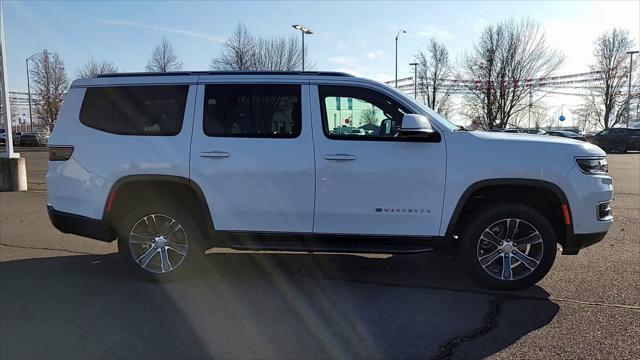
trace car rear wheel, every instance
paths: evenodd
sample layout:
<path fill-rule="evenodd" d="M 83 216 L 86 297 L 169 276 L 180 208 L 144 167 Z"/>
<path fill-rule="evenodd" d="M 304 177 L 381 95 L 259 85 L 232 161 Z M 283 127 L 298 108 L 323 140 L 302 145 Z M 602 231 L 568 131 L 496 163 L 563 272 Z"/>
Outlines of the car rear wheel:
<path fill-rule="evenodd" d="M 535 284 L 547 274 L 554 262 L 557 250 L 555 233 L 549 221 L 536 210 L 527 206 L 516 204 L 501 204 L 494 207 L 484 208 L 471 223 L 463 237 L 462 254 L 468 269 L 472 276 L 488 287 L 507 290 L 527 288 Z"/>
<path fill-rule="evenodd" d="M 194 270 L 194 264 L 203 257 L 205 248 L 201 228 L 196 219 L 189 211 L 177 205 L 155 201 L 151 201 L 146 204 L 127 211 L 119 222 L 118 229 L 118 250 L 121 257 L 130 268 L 139 275 L 148 280 L 170 280 Z"/>

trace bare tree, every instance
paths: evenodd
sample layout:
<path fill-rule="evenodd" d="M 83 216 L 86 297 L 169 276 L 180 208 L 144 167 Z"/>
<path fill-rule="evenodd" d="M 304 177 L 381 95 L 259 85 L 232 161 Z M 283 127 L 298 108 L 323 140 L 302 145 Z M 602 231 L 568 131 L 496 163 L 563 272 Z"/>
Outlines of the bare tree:
<path fill-rule="evenodd" d="M 210 68 L 216 70 L 242 71 L 251 70 L 291 71 L 301 68 L 302 62 L 302 51 L 301 46 L 298 40 L 295 36 L 285 37 L 257 38 L 248 32 L 247 27 L 240 22 L 232 35 L 223 44 L 220 56 L 212 58 Z"/>
<path fill-rule="evenodd" d="M 165 38 L 163 38 L 161 43 L 154 48 L 151 57 L 148 61 L 145 68 L 146 72 L 165 72 L 178 71 L 182 69 L 183 65 L 182 61 L 179 58 L 170 42 Z"/>
<path fill-rule="evenodd" d="M 374 125 L 378 125 L 378 118 L 376 109 L 372 107 L 368 109 L 364 109 L 361 113 L 359 120 L 361 125 L 366 125 L 370 124 Z"/>
<path fill-rule="evenodd" d="M 259 38 L 256 41 L 254 57 L 254 62 L 255 70 L 281 71 L 292 71 L 301 68 L 302 60 L 302 51 L 299 39 L 293 36 L 287 37 Z"/>
<path fill-rule="evenodd" d="M 543 127 L 552 125 L 554 124 L 549 123 L 549 119 L 546 105 L 541 101 L 532 104 L 530 111 L 528 106 L 524 109 L 518 109 L 510 119 L 508 125 L 515 127 L 522 128 L 531 126 L 536 129 L 539 129 Z"/>
<path fill-rule="evenodd" d="M 484 29 L 478 42 L 471 53 L 466 55 L 463 61 L 463 69 L 469 79 L 477 79 L 475 84 L 469 86 L 469 93 L 465 98 L 468 114 L 479 122 L 483 128 L 505 127 L 515 113 L 524 110 L 527 106 L 522 106 L 527 100 L 529 89 L 524 86 L 524 80 L 548 77 L 554 73 L 562 64 L 564 57 L 561 52 L 551 49 L 546 43 L 546 37 L 539 23 L 529 20 L 516 21 L 512 19 L 493 25 L 489 25 Z"/>
<path fill-rule="evenodd" d="M 93 77 L 100 74 L 114 73 L 118 72 L 118 68 L 114 63 L 103 60 L 97 61 L 92 59 L 84 65 L 78 72 L 78 78 L 88 78 Z"/>
<path fill-rule="evenodd" d="M 239 71 L 255 69 L 254 58 L 255 48 L 256 46 L 254 37 L 249 33 L 245 25 L 241 23 L 239 23 L 231 37 L 228 38 L 223 44 L 220 56 L 212 59 L 210 67 L 214 70 L 237 70 Z"/>
<path fill-rule="evenodd" d="M 34 64 L 30 69 L 30 74 L 32 81 L 34 93 L 38 99 L 35 103 L 35 114 L 51 131 L 54 124 L 62 103 L 63 97 L 68 88 L 69 82 L 65 69 L 64 63 L 60 58 L 57 53 L 51 53 L 44 49 L 38 56 L 34 58 Z"/>
<path fill-rule="evenodd" d="M 451 87 L 443 86 L 445 80 L 452 75 L 452 70 L 449 58 L 449 53 L 445 45 L 432 38 L 428 42 L 427 53 L 420 51 L 415 57 L 418 67 L 417 71 L 418 89 L 420 95 L 427 106 L 442 114 L 450 107 L 448 103 L 451 95 Z"/>
<path fill-rule="evenodd" d="M 626 102 L 632 100 L 627 98 L 626 90 L 629 73 L 629 57 L 626 53 L 634 46 L 634 42 L 627 30 L 613 29 L 597 37 L 594 50 L 595 63 L 591 66 L 591 70 L 598 72 L 601 79 L 597 87 L 591 88 L 589 94 L 585 96 L 582 112 L 601 127 L 606 128 L 613 127 L 625 119 L 626 111 Z"/>

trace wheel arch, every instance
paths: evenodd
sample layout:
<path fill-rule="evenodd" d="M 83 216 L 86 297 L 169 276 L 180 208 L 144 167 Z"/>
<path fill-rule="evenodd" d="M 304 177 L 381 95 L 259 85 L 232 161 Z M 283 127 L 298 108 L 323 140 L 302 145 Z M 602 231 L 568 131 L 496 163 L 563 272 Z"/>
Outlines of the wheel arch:
<path fill-rule="evenodd" d="M 213 232 L 215 229 L 209 205 L 205 196 L 200 186 L 192 180 L 184 177 L 172 175 L 141 174 L 124 176 L 116 181 L 111 188 L 108 194 L 103 213 L 103 220 L 112 227 L 118 216 L 117 212 L 128 201 L 122 195 L 142 189 L 152 194 L 162 191 L 173 190 L 172 196 L 183 195 L 189 196 L 188 200 L 192 200 L 196 206 L 203 218 L 202 219 L 208 232 Z"/>
<path fill-rule="evenodd" d="M 559 206 L 556 210 L 558 212 L 549 220 L 556 223 L 554 227 L 558 234 L 558 242 L 564 245 L 565 238 L 573 235 L 573 221 L 568 200 L 563 190 L 557 185 L 547 181 L 534 179 L 508 178 L 501 179 L 490 179 L 479 181 L 469 186 L 462 194 L 459 199 L 449 220 L 445 235 L 445 237 L 449 238 L 456 234 L 457 227 L 464 221 L 464 215 L 476 198 L 486 192 L 490 191 L 495 195 L 497 190 L 504 189 L 508 191 L 500 195 L 503 197 L 510 192 L 517 190 L 527 190 L 527 193 L 519 193 L 515 199 L 522 199 L 531 196 L 531 191 L 536 192 L 543 192 L 547 194 L 553 194 Z M 566 204 L 568 212 L 568 224 L 564 221 L 561 206 Z M 549 218 L 549 214 L 542 214 Z"/>

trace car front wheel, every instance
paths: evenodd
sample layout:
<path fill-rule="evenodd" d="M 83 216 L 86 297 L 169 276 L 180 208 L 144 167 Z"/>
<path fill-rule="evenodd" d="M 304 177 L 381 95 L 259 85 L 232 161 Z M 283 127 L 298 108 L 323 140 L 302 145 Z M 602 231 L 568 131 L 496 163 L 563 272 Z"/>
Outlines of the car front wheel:
<path fill-rule="evenodd" d="M 528 288 L 541 280 L 548 272 L 554 262 L 557 250 L 555 233 L 548 219 L 532 208 L 524 205 L 516 204 L 502 204 L 488 208 L 484 208 L 469 225 L 463 237 L 463 257 L 472 276 L 488 287 L 507 290 Z"/>

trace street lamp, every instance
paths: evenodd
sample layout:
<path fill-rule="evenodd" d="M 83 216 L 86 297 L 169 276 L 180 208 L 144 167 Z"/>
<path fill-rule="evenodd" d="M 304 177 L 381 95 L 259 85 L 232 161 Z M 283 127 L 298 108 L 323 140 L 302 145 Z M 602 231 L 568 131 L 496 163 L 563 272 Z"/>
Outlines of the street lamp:
<path fill-rule="evenodd" d="M 412 63 L 409 64 L 409 65 L 414 67 L 414 97 L 417 101 L 417 67 L 418 63 L 414 62 Z"/>
<path fill-rule="evenodd" d="M 41 54 L 41 53 L 38 52 L 26 58 L 25 62 L 26 64 L 26 69 L 28 93 L 28 101 L 29 113 L 30 127 L 30 131 L 33 132 L 32 111 L 32 104 L 30 87 L 29 68 L 29 62 L 32 58 Z"/>
<path fill-rule="evenodd" d="M 309 35 L 314 33 L 309 29 L 300 24 L 296 24 L 291 26 L 297 30 L 301 31 L 302 35 L 302 71 L 305 71 L 305 46 L 304 44 L 305 34 Z"/>
<path fill-rule="evenodd" d="M 395 38 L 395 86 L 397 89 L 398 83 L 398 39 L 400 34 L 403 33 L 407 33 L 406 30 L 402 29 L 400 29 L 397 34 Z"/>
<path fill-rule="evenodd" d="M 626 114 L 627 120 L 627 127 L 629 124 L 630 120 L 630 116 L 631 88 L 632 74 L 633 55 L 638 53 L 639 51 L 638 50 L 634 51 L 629 51 L 625 53 L 630 55 L 629 75 L 628 78 L 628 93 Z"/>

